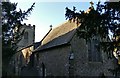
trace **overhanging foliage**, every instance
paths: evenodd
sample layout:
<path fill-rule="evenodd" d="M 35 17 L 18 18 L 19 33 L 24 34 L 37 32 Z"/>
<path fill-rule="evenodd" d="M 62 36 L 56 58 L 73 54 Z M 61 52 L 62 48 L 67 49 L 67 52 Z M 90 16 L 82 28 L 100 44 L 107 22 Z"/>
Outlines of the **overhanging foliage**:
<path fill-rule="evenodd" d="M 76 7 L 73 7 L 73 10 L 70 10 L 67 6 L 66 9 L 66 13 L 65 15 L 66 19 L 77 21 L 77 24 L 81 24 L 79 28 L 78 27 L 78 32 L 77 32 L 79 37 L 88 40 L 94 37 L 95 36 L 99 36 L 101 39 L 101 43 L 100 45 L 103 50 L 108 54 L 108 57 L 112 57 L 113 56 L 113 52 L 116 47 L 119 51 L 120 43 L 120 2 L 106 2 L 103 4 L 102 5 L 99 1 L 95 10 L 95 8 L 94 8 L 92 4 L 91 3 L 91 7 L 89 7 L 88 11 L 82 11 L 76 12 Z M 107 36 L 112 35 L 110 38 Z M 107 41 L 104 40 L 107 39 Z M 109 33 L 111 32 L 112 34 Z"/>

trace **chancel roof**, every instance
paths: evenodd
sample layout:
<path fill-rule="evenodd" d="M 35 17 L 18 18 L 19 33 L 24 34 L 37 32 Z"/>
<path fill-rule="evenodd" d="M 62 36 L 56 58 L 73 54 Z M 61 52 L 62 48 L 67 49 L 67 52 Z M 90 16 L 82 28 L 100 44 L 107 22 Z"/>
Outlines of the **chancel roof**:
<path fill-rule="evenodd" d="M 76 28 L 79 26 L 74 22 L 70 21 L 66 21 L 66 22 L 51 30 L 47 36 L 45 37 L 41 43 L 41 47 L 40 45 L 35 51 L 43 50 L 46 49 L 57 46 L 65 44 L 69 42 L 75 33 L 76 32 Z"/>

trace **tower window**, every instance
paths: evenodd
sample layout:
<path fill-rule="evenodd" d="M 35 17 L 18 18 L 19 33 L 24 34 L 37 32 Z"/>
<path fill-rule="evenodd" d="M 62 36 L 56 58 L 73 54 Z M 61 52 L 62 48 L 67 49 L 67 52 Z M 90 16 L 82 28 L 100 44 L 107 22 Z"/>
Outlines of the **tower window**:
<path fill-rule="evenodd" d="M 28 32 L 25 32 L 24 37 L 24 39 L 28 39 Z"/>

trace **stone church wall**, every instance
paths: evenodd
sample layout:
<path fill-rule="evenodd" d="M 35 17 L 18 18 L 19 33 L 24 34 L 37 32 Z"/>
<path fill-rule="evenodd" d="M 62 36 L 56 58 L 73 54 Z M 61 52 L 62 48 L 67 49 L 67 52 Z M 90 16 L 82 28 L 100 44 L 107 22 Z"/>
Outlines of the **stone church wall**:
<path fill-rule="evenodd" d="M 42 76 L 42 62 L 45 66 L 45 72 L 46 76 L 68 76 L 69 74 L 69 69 L 68 71 L 69 67 L 69 60 L 70 46 L 69 46 L 63 45 L 65 46 L 55 47 L 54 48 L 43 51 L 38 52 L 39 56 L 39 58 L 38 67 L 40 76 Z"/>
<path fill-rule="evenodd" d="M 77 76 L 99 76 L 103 74 L 106 76 L 113 76 L 113 74 L 109 71 L 107 70 L 110 69 L 114 69 L 114 67 L 115 67 L 113 63 L 114 63 L 113 60 L 115 59 L 108 59 L 106 53 L 105 54 L 102 50 L 101 52 L 102 56 L 102 61 L 98 62 L 90 62 L 88 56 L 88 46 L 85 40 L 81 38 L 80 40 L 75 34 L 75 38 L 74 36 L 71 42 L 72 48 L 72 49 L 74 53 L 74 68 L 73 66 L 74 70 L 74 75 Z"/>

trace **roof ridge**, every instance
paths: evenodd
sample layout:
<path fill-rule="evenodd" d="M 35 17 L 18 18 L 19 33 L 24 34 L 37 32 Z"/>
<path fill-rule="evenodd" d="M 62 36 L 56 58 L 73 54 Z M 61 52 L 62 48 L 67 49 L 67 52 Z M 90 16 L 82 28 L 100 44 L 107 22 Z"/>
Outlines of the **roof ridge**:
<path fill-rule="evenodd" d="M 68 22 L 70 20 L 68 20 L 64 21 L 63 23 L 61 23 L 54 28 L 52 29 L 55 29 L 62 26 L 64 24 Z"/>

